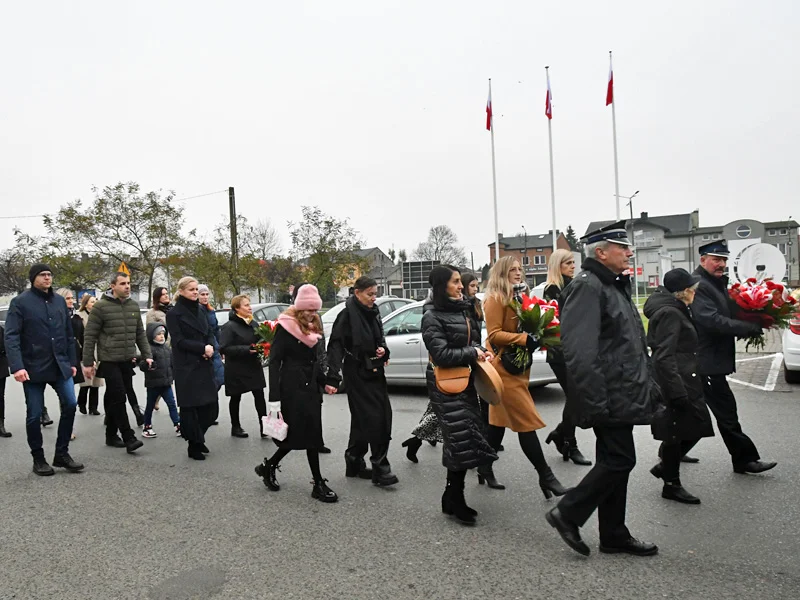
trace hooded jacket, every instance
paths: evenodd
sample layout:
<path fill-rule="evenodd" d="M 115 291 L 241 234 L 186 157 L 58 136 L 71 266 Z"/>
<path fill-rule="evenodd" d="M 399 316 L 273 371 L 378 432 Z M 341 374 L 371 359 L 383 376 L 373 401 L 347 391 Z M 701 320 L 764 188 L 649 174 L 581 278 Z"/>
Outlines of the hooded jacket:
<path fill-rule="evenodd" d="M 172 385 L 174 378 L 173 372 L 171 350 L 165 343 L 159 344 L 154 341 L 156 331 L 160 328 L 164 329 L 166 339 L 166 325 L 156 322 L 151 322 L 147 327 L 146 332 L 152 356 L 154 362 L 153 369 L 147 369 L 146 363 L 142 363 L 142 369 L 145 375 L 145 388 L 168 387 Z"/>

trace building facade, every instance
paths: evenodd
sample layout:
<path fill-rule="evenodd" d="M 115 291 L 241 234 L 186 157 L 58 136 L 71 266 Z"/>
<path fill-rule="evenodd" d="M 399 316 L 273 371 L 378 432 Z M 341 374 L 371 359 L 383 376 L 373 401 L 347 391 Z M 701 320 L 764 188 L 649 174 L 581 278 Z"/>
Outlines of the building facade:
<path fill-rule="evenodd" d="M 533 287 L 546 281 L 548 262 L 553 250 L 552 230 L 542 234 L 534 234 L 505 237 L 500 233 L 499 257 L 512 256 L 520 261 L 529 286 Z M 556 244 L 559 249 L 570 250 L 570 246 L 562 232 L 557 232 Z M 495 263 L 495 243 L 489 244 L 490 266 Z"/>

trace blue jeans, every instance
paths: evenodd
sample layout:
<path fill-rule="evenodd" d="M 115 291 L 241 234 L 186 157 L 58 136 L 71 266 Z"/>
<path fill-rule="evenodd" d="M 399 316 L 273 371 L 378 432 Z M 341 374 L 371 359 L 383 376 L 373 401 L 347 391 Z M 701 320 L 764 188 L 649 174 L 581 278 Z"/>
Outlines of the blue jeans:
<path fill-rule="evenodd" d="M 173 391 L 171 386 L 165 387 L 153 387 L 147 388 L 147 402 L 144 417 L 144 426 L 150 426 L 155 403 L 159 397 L 163 398 L 168 407 L 169 411 L 170 417 L 174 425 L 180 424 L 180 419 Z"/>
<path fill-rule="evenodd" d="M 43 441 L 41 430 L 41 417 L 44 406 L 44 394 L 46 386 L 50 385 L 55 391 L 60 401 L 61 413 L 59 420 L 55 454 L 67 453 L 71 435 L 72 434 L 77 403 L 74 391 L 74 385 L 72 377 L 68 378 L 49 382 L 37 382 L 27 381 L 23 382 L 23 388 L 26 400 L 27 411 L 26 424 L 27 438 L 31 453 L 34 457 L 44 458 Z"/>

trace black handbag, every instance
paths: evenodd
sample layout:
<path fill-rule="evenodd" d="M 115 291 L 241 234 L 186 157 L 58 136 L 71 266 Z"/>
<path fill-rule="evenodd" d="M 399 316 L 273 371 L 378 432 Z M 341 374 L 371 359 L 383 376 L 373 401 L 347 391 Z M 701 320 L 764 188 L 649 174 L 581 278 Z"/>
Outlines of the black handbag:
<path fill-rule="evenodd" d="M 512 344 L 504 348 L 500 353 L 493 345 L 496 356 L 499 355 L 502 366 L 510 375 L 519 375 L 531 368 L 532 362 L 532 355 L 525 346 L 520 346 L 516 344 Z M 518 347 L 524 351 L 523 358 L 520 364 L 515 362 Z"/>

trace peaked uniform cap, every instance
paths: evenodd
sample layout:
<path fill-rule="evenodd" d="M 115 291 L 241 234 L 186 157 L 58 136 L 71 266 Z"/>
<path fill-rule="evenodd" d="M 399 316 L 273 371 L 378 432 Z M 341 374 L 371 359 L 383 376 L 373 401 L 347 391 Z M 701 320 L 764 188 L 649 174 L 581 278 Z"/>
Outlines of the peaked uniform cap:
<path fill-rule="evenodd" d="M 699 247 L 699 252 L 700 256 L 709 255 L 724 258 L 728 258 L 730 253 L 727 244 L 726 240 L 722 239 L 723 240 L 714 241 Z"/>
<path fill-rule="evenodd" d="M 629 246 L 633 245 L 629 239 L 626 228 L 626 220 L 622 220 L 603 227 L 594 231 L 588 233 L 579 239 L 586 244 L 590 244 L 605 241 L 612 242 L 620 245 Z"/>

